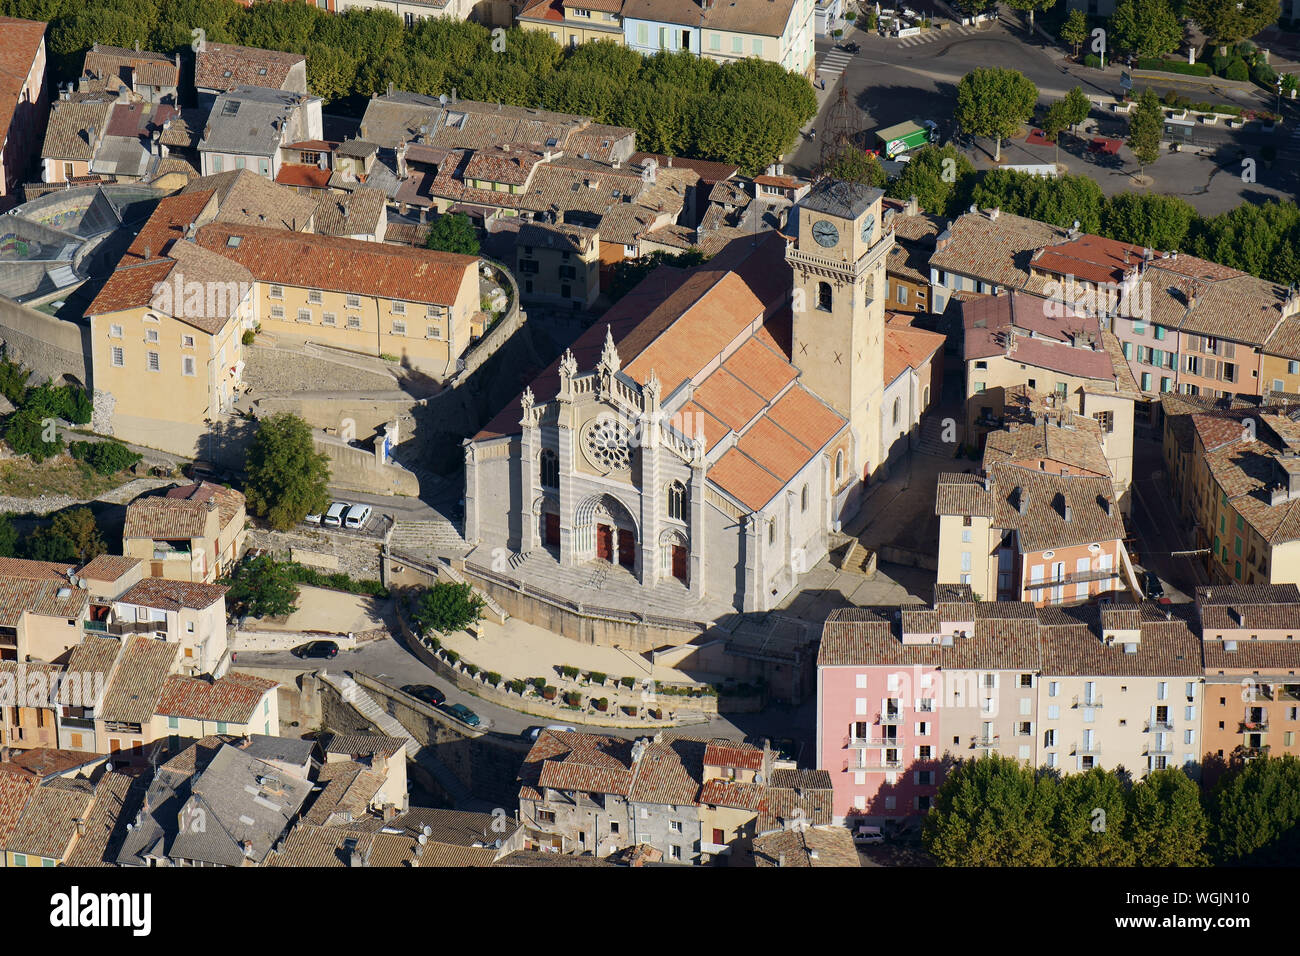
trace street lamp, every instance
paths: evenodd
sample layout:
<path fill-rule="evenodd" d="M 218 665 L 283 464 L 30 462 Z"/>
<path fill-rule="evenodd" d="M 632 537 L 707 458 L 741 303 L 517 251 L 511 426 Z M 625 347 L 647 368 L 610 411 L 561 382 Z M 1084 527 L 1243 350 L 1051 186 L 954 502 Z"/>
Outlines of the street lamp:
<path fill-rule="evenodd" d="M 1279 120 L 1281 115 L 1280 106 L 1280 102 L 1282 86 L 1282 76 L 1279 72 L 1276 77 L 1277 99 L 1277 105 L 1276 110 Z"/>

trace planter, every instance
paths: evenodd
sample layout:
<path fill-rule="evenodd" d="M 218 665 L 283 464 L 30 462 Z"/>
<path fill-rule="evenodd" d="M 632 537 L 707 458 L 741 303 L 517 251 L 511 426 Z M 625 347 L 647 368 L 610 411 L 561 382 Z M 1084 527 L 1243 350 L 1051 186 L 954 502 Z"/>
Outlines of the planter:
<path fill-rule="evenodd" d="M 1208 125 L 1216 125 L 1219 118 L 1217 114 L 1203 114 L 1198 117 L 1201 123 Z"/>
<path fill-rule="evenodd" d="M 541 691 L 541 695 L 544 700 L 553 701 L 556 699 L 558 693 L 556 687 L 548 686 Z"/>
<path fill-rule="evenodd" d="M 625 716 L 636 717 L 638 712 L 638 708 L 634 706 L 625 706 L 621 708 Z"/>

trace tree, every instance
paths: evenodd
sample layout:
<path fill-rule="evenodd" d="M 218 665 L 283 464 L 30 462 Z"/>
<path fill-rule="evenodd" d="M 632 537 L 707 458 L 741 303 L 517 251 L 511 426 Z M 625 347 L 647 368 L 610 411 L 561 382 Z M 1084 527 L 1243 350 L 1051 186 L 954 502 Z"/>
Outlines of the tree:
<path fill-rule="evenodd" d="M 40 463 L 62 451 L 64 445 L 53 418 L 43 415 L 37 410 L 24 408 L 14 413 L 5 425 L 4 440 L 16 454 L 30 456 L 34 462 Z"/>
<path fill-rule="evenodd" d="M 1292 202 L 1269 201 L 1262 204 L 1246 203 L 1211 218 L 1194 220 L 1189 233 L 1188 252 L 1275 282 L 1287 284 L 1300 280 L 1300 267 L 1294 251 L 1300 247 L 1300 209 Z"/>
<path fill-rule="evenodd" d="M 1068 107 L 1064 100 L 1060 100 L 1051 104 L 1045 116 L 1043 124 L 1044 133 L 1055 145 L 1054 161 L 1059 161 L 1059 136 L 1069 124 L 1068 117 Z"/>
<path fill-rule="evenodd" d="M 1074 7 L 1069 13 L 1060 30 L 1060 39 L 1074 48 L 1074 56 L 1076 60 L 1079 55 L 1079 49 L 1088 36 L 1087 21 L 1086 17 L 1080 9 Z"/>
<path fill-rule="evenodd" d="M 657 268 L 661 265 L 669 265 L 678 268 L 688 268 L 703 263 L 707 259 L 698 248 L 692 247 L 682 252 L 674 254 L 659 250 L 633 260 L 626 259 L 618 261 L 611 269 L 610 280 L 604 291 L 612 302 L 618 301 Z"/>
<path fill-rule="evenodd" d="M 1279 850 L 1291 848 L 1295 828 L 1300 827 L 1300 759 L 1288 754 L 1280 757 L 1257 757 L 1222 777 L 1216 785 L 1212 797 L 1214 817 L 1210 841 L 1216 862 L 1231 865 L 1249 862 L 1272 863 Z"/>
<path fill-rule="evenodd" d="M 1143 92 L 1139 100 L 1137 108 L 1131 120 L 1127 144 L 1134 153 L 1139 165 L 1140 176 L 1145 166 L 1153 163 L 1158 159 L 1164 124 L 1164 113 L 1159 98 L 1153 89 L 1147 88 Z"/>
<path fill-rule="evenodd" d="M 479 255 L 480 245 L 477 233 L 467 216 L 461 213 L 450 213 L 438 216 L 431 224 L 425 246 L 432 250 L 469 255 Z"/>
<path fill-rule="evenodd" d="M 764 96 L 759 96 L 737 89 L 731 89 L 694 116 L 692 124 L 693 153 L 699 157 L 735 164 L 747 175 L 755 175 L 788 150 L 793 143 L 800 127 L 796 114 L 782 101 Z"/>
<path fill-rule="evenodd" d="M 1064 116 L 1072 131 L 1090 115 L 1092 105 L 1086 94 L 1081 87 L 1076 86 L 1069 91 L 1061 102 L 1064 104 Z"/>
<path fill-rule="evenodd" d="M 888 197 L 906 201 L 915 195 L 921 208 L 936 215 L 954 218 L 969 206 L 971 190 L 975 180 L 974 168 L 962 153 L 950 144 L 940 146 L 928 144 L 915 152 L 900 174 L 887 187 Z"/>
<path fill-rule="evenodd" d="M 999 208 L 1004 212 L 1052 223 L 1057 226 L 1070 227 L 1077 221 L 1084 232 L 1096 233 L 1100 227 L 1100 213 L 1105 199 L 1095 180 L 1083 175 L 1065 175 L 1055 178 L 1041 177 L 1017 171 L 998 169 L 989 171 L 972 192 L 972 202 L 983 208 Z"/>
<path fill-rule="evenodd" d="M 421 636 L 432 630 L 445 634 L 463 630 L 481 619 L 484 603 L 468 583 L 442 581 L 423 591 L 415 601 L 412 613 L 412 620 Z"/>
<path fill-rule="evenodd" d="M 222 581 L 229 589 L 226 595 L 227 604 L 231 613 L 238 616 L 245 615 L 258 618 L 287 616 L 297 610 L 296 602 L 300 591 L 289 566 L 275 561 L 265 554 L 240 562 L 231 577 Z"/>
<path fill-rule="evenodd" d="M 1002 139 L 1012 135 L 1031 117 L 1039 93 L 1034 84 L 1017 71 L 1003 68 L 981 67 L 965 75 L 959 83 L 957 108 L 954 115 L 961 129 L 970 134 L 996 138 L 995 162 L 1000 162 L 1000 148 Z"/>
<path fill-rule="evenodd" d="M 18 552 L 18 532 L 14 526 L 12 513 L 7 512 L 0 515 L 0 557 L 15 557 Z"/>
<path fill-rule="evenodd" d="M 1255 35 L 1280 17 L 1280 0 L 1185 0 L 1184 12 L 1215 43 L 1221 46 L 1230 45 Z"/>
<path fill-rule="evenodd" d="M 28 558 L 36 560 L 84 564 L 107 550 L 93 513 L 88 507 L 77 507 L 56 514 L 49 525 L 36 529 L 28 538 L 25 551 Z"/>
<path fill-rule="evenodd" d="M 1183 25 L 1167 0 L 1120 0 L 1111 19 L 1111 29 L 1118 48 L 1145 57 L 1159 57 L 1178 48 L 1183 38 Z"/>
<path fill-rule="evenodd" d="M 274 530 L 286 530 L 302 520 L 308 513 L 321 513 L 329 502 L 328 485 L 330 474 L 327 456 L 315 451 L 311 428 L 304 420 L 288 412 L 280 412 L 262 420 L 246 454 L 247 483 L 244 490 L 249 511 L 267 520 Z"/>
<path fill-rule="evenodd" d="M 1159 250 L 1184 249 L 1189 229 L 1196 216 L 1196 211 L 1189 203 L 1177 197 L 1160 194 L 1121 193 L 1108 199 L 1103 207 L 1101 233 L 1107 237 Z"/>
<path fill-rule="evenodd" d="M 825 175 L 833 179 L 863 184 L 874 187 L 883 187 L 889 178 L 877 158 L 858 149 L 850 149 L 841 153 L 835 163 L 825 170 Z"/>
<path fill-rule="evenodd" d="M 1116 773 L 1096 767 L 1084 773 L 1063 776 L 1057 784 L 1057 800 L 1053 825 L 1056 838 L 1054 866 L 1132 866 L 1135 860 L 1129 833 L 1128 793 Z"/>
<path fill-rule="evenodd" d="M 1200 798 L 1199 787 L 1180 768 L 1154 770 L 1133 787 L 1130 798 L 1132 820 L 1130 838 L 1137 866 L 1205 866 L 1208 862 L 1204 849 L 1207 835 L 1207 822 Z"/>
<path fill-rule="evenodd" d="M 1028 32 L 1032 34 L 1034 27 L 1034 19 L 1035 11 L 1039 9 L 1046 9 L 1056 5 L 1057 0 L 1008 0 L 1008 4 L 1014 9 L 1024 12 L 1028 12 L 1029 16 L 1028 27 Z"/>
<path fill-rule="evenodd" d="M 935 805 L 924 821 L 924 840 L 926 848 L 942 866 L 1050 866 L 1053 853 L 1052 823 L 1056 799 L 1054 778 L 1041 775 L 1012 758 L 996 755 L 959 762 L 936 793 Z"/>

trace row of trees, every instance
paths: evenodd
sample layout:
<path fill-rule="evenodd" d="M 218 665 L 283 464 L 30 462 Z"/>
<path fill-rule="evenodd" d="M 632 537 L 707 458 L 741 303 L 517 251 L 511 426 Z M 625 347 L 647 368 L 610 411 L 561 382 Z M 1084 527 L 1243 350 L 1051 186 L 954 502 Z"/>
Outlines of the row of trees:
<path fill-rule="evenodd" d="M 1141 57 L 1159 57 L 1177 51 L 1183 42 L 1186 21 L 1193 21 L 1215 46 L 1226 47 L 1255 35 L 1278 19 L 1281 11 L 1279 0 L 1119 0 L 1107 25 L 1106 54 L 1130 54 Z M 1062 41 L 1074 48 L 1076 54 L 1089 35 L 1088 20 L 1080 9 L 1073 9 L 1062 25 L 1059 34 Z M 1018 0 L 1019 3 L 1035 3 L 1035 0 Z"/>
<path fill-rule="evenodd" d="M 409 28 L 387 11 L 354 9 L 342 14 L 330 14 L 309 3 L 249 5 L 229 0 L 0 0 L 0 13 L 50 21 L 49 51 L 57 73 L 66 80 L 76 78 L 84 51 L 94 42 L 161 51 L 189 50 L 196 28 L 211 42 L 229 42 L 306 54 L 311 91 L 357 113 L 369 97 L 393 87 L 435 96 L 455 90 L 464 98 L 589 115 L 601 122 L 634 128 L 642 150 L 735 163 L 752 174 L 778 158 L 792 145 L 800 128 L 816 113 L 816 99 L 809 81 L 772 63 L 753 58 L 724 65 L 687 53 L 646 56 L 611 42 L 590 43 L 564 49 L 545 32 L 511 29 L 496 40 L 484 26 L 442 18 L 423 19 Z"/>
<path fill-rule="evenodd" d="M 0 515 L 0 557 L 19 557 L 33 560 L 82 564 L 107 551 L 106 544 L 93 512 L 89 507 L 80 506 L 68 509 L 53 516 L 49 523 L 41 525 L 25 535 L 18 534 L 12 513 Z"/>
<path fill-rule="evenodd" d="M 1292 756 L 1259 758 L 1227 772 L 1207 794 L 1180 769 L 1153 771 L 1137 783 L 1121 768 L 1113 772 L 1099 768 L 1073 775 L 1027 767 L 1015 759 L 995 755 L 958 763 L 940 787 L 924 826 L 925 847 L 942 866 L 1194 866 L 1276 862 L 1293 856 L 1300 841 L 1300 760 Z"/>

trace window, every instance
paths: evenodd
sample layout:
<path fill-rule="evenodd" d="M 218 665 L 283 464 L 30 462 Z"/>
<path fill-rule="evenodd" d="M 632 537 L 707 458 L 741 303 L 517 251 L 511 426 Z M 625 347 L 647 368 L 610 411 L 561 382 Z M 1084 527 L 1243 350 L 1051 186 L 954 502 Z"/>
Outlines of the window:
<path fill-rule="evenodd" d="M 270 317 L 273 319 L 284 319 L 284 309 L 280 306 L 272 306 L 270 310 Z"/>
<path fill-rule="evenodd" d="M 392 334 L 397 335 L 406 335 L 406 321 L 394 320 L 392 324 Z"/>
<path fill-rule="evenodd" d="M 439 339 L 441 336 L 441 331 L 439 326 L 433 325 L 429 325 L 427 328 L 427 337 L 433 339 Z"/>
<path fill-rule="evenodd" d="M 350 294 L 346 296 L 346 307 L 350 309 L 356 309 L 360 308 L 360 298 L 358 295 Z"/>
<path fill-rule="evenodd" d="M 182 336 L 182 347 L 191 349 L 195 347 L 195 341 L 193 336 L 187 334 Z"/>
<path fill-rule="evenodd" d="M 901 409 L 901 401 L 899 398 L 895 398 L 893 405 L 892 412 L 893 425 L 896 426 L 899 424 Z"/>
<path fill-rule="evenodd" d="M 405 302 L 395 301 L 391 305 L 391 309 L 394 314 L 400 315 L 404 315 L 406 311 Z"/>
<path fill-rule="evenodd" d="M 149 351 L 147 354 L 147 367 L 149 371 L 157 372 L 160 371 L 160 356 L 158 352 L 154 351 Z"/>
<path fill-rule="evenodd" d="M 119 338 L 119 339 L 123 337 L 123 330 L 121 325 L 110 325 L 110 338 Z"/>
<path fill-rule="evenodd" d="M 1033 675 L 1031 674 L 1021 674 L 1019 678 L 1019 686 L 1022 688 L 1033 688 Z"/>
<path fill-rule="evenodd" d="M 331 312 L 327 312 L 322 314 L 322 323 L 326 326 L 336 326 L 336 314 Z"/>
<path fill-rule="evenodd" d="M 817 309 L 828 312 L 832 310 L 833 298 L 830 284 L 826 282 L 818 282 L 818 302 Z"/>
<path fill-rule="evenodd" d="M 159 332 L 155 329 L 148 329 L 145 331 L 146 337 L 146 341 L 150 343 L 159 343 Z"/>
<path fill-rule="evenodd" d="M 715 51 L 720 51 L 721 47 L 721 38 L 719 34 L 713 33 L 715 34 L 710 34 L 709 40 L 710 44 L 710 50 Z"/>
<path fill-rule="evenodd" d="M 670 855 L 671 859 L 680 861 L 682 858 L 681 847 L 677 845 L 672 845 L 670 848 Z"/>
<path fill-rule="evenodd" d="M 986 389 L 986 383 L 982 381 L 977 381 L 973 383 L 974 391 L 975 394 L 983 393 Z"/>
<path fill-rule="evenodd" d="M 732 52 L 738 54 L 743 52 L 743 39 L 738 36 L 732 36 Z"/>
<path fill-rule="evenodd" d="M 680 481 L 674 481 L 668 486 L 667 503 L 668 516 L 673 519 L 680 520 L 685 520 L 686 506 L 686 488 Z"/>
<path fill-rule="evenodd" d="M 843 450 L 839 450 L 836 455 L 834 473 L 836 482 L 841 481 L 843 473 L 844 455 Z"/>
<path fill-rule="evenodd" d="M 168 729 L 174 730 L 179 729 L 179 718 L 174 716 L 168 716 Z"/>
<path fill-rule="evenodd" d="M 310 309 L 303 308 L 297 311 L 297 321 L 300 323 L 310 323 L 312 320 L 312 313 Z"/>
<path fill-rule="evenodd" d="M 800 497 L 801 501 L 801 512 L 806 512 L 808 505 L 808 487 L 805 483 L 801 489 Z"/>
<path fill-rule="evenodd" d="M 348 316 L 347 323 L 347 327 L 350 329 L 361 329 L 361 320 L 360 316 Z"/>
<path fill-rule="evenodd" d="M 768 544 L 772 546 L 775 542 L 775 538 L 776 524 L 773 520 L 768 526 Z"/>
<path fill-rule="evenodd" d="M 539 809 L 536 813 L 537 819 L 539 824 L 551 825 L 554 824 L 556 819 L 554 811 L 548 810 L 543 810 Z"/>
<path fill-rule="evenodd" d="M 228 726 L 226 722 L 217 721 L 217 734 L 226 734 L 228 731 Z"/>
<path fill-rule="evenodd" d="M 195 369 L 195 359 L 191 356 L 184 356 L 182 360 L 183 374 L 187 376 L 193 376 L 196 374 Z"/>
<path fill-rule="evenodd" d="M 900 284 L 896 288 L 896 298 L 898 303 L 902 304 L 906 304 L 908 300 L 908 288 Z"/>
<path fill-rule="evenodd" d="M 308 295 L 308 300 L 310 304 L 316 304 L 318 305 L 322 303 L 322 293 L 318 290 L 309 290 Z"/>
<path fill-rule="evenodd" d="M 1151 391 L 1152 378 L 1152 374 L 1144 371 L 1141 375 L 1141 391 Z"/>
<path fill-rule="evenodd" d="M 1293 375 L 1300 374 L 1300 361 L 1292 360 L 1288 362 L 1288 373 Z"/>
<path fill-rule="evenodd" d="M 269 297 L 273 299 L 283 299 L 283 287 L 278 285 L 271 285 L 269 292 Z"/>
<path fill-rule="evenodd" d="M 559 460 L 558 455 L 554 450 L 544 449 L 540 457 L 540 482 L 543 487 L 555 489 L 559 488 Z"/>
<path fill-rule="evenodd" d="M 1103 411 L 1092 414 L 1092 418 L 1097 421 L 1103 433 L 1108 434 L 1113 433 L 1114 429 L 1114 417 L 1112 411 Z"/>
<path fill-rule="evenodd" d="M 124 364 L 124 351 L 122 347 L 113 347 L 111 350 L 111 364 L 115 367 L 122 367 Z"/>
<path fill-rule="evenodd" d="M 762 38 L 753 38 L 751 46 L 752 54 L 757 57 L 762 57 L 764 45 Z"/>

